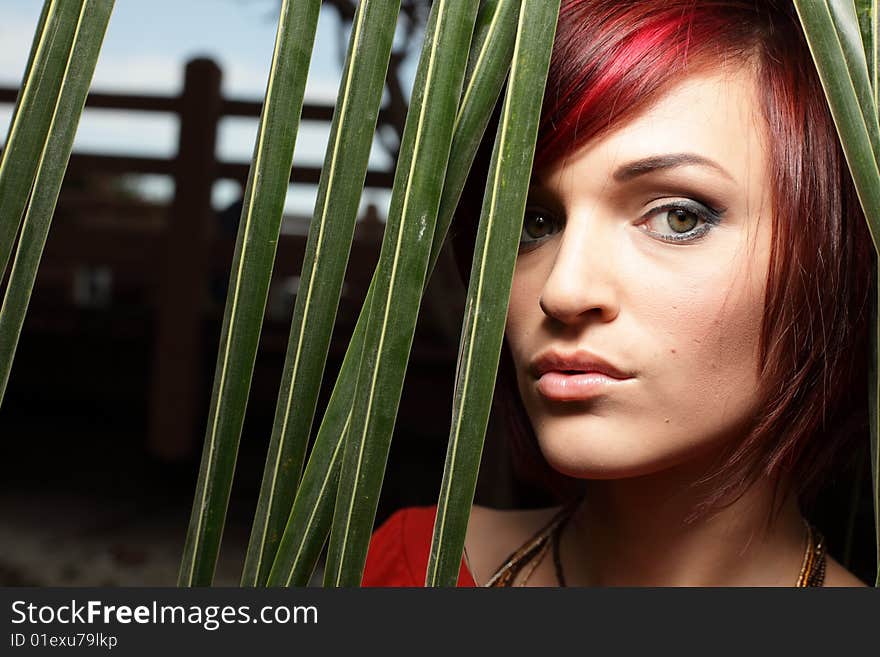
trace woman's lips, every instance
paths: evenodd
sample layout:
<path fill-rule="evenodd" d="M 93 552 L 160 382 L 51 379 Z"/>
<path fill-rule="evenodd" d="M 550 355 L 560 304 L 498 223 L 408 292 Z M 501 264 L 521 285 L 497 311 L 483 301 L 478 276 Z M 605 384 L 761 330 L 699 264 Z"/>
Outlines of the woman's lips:
<path fill-rule="evenodd" d="M 606 393 L 629 380 L 615 378 L 596 372 L 573 372 L 549 371 L 540 376 L 537 382 L 537 388 L 540 393 L 547 398 L 554 401 L 577 401 L 586 400 Z"/>

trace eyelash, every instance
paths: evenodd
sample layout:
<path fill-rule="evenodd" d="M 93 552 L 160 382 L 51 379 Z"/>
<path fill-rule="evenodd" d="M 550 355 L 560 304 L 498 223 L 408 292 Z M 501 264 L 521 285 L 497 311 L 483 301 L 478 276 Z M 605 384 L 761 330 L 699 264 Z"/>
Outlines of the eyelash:
<path fill-rule="evenodd" d="M 656 216 L 668 211 L 679 210 L 692 214 L 704 222 L 702 226 L 672 237 L 648 230 L 644 231 L 663 241 L 671 243 L 682 242 L 692 243 L 702 239 L 721 222 L 723 211 L 716 210 L 702 203 L 688 199 L 667 202 L 660 206 L 653 208 L 643 215 L 644 220 L 637 225 L 641 226 Z"/>
<path fill-rule="evenodd" d="M 638 226 L 645 224 L 654 217 L 666 211 L 680 210 L 693 215 L 704 222 L 702 226 L 675 237 L 649 230 L 644 230 L 647 234 L 654 236 L 661 241 L 669 243 L 693 243 L 703 238 L 722 221 L 723 211 L 714 209 L 702 203 L 688 199 L 667 202 L 662 205 L 652 208 L 642 216 Z M 527 251 L 537 247 L 545 238 L 557 233 L 561 228 L 561 222 L 551 213 L 539 208 L 526 209 L 523 224 L 523 235 L 525 231 L 525 223 L 530 215 L 536 215 L 552 221 L 554 229 L 546 236 L 525 241 L 521 234 L 520 247 L 520 252 Z"/>
<path fill-rule="evenodd" d="M 540 208 L 531 207 L 525 210 L 519 246 L 520 253 L 537 247 L 543 242 L 545 237 L 548 237 L 559 232 L 561 222 L 555 218 L 554 214 Z M 538 216 L 548 220 L 552 223 L 553 229 L 548 235 L 540 238 L 533 238 L 528 241 L 524 239 L 526 230 L 526 223 L 530 216 Z"/>

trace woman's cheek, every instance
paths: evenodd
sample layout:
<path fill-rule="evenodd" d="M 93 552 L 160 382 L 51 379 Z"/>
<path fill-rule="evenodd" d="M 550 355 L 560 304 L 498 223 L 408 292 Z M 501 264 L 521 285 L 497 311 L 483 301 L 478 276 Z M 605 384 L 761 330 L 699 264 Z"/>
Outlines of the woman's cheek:
<path fill-rule="evenodd" d="M 526 346 L 528 336 L 534 333 L 540 325 L 542 313 L 539 302 L 539 292 L 533 292 L 534 282 L 527 276 L 522 273 L 514 276 L 506 324 L 506 335 L 511 348 L 514 360 L 518 367 L 525 356 Z"/>
<path fill-rule="evenodd" d="M 721 284 L 709 286 L 685 298 L 670 300 L 666 313 L 655 307 L 646 319 L 659 329 L 656 335 L 666 336 L 653 351 L 658 368 L 652 372 L 646 369 L 644 382 L 656 402 L 655 411 L 663 417 L 663 423 L 696 428 L 709 423 L 720 427 L 729 423 L 738 424 L 753 411 L 756 403 L 757 377 L 757 347 L 761 323 L 763 297 L 750 287 L 728 280 Z"/>

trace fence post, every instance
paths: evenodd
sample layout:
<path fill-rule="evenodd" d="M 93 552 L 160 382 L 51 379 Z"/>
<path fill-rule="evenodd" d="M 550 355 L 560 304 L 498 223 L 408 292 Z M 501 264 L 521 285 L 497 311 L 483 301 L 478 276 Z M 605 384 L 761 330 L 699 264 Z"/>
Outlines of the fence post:
<path fill-rule="evenodd" d="M 210 277 L 210 250 L 213 227 L 211 196 L 217 168 L 215 150 L 217 130 L 222 105 L 220 68 L 211 59 L 194 59 L 186 64 L 184 89 L 180 99 L 178 152 L 175 165 L 175 191 L 165 235 L 165 261 L 156 265 L 161 268 L 150 402 L 149 448 L 154 455 L 170 460 L 184 458 L 192 453 L 200 430 L 198 426 L 202 365 L 202 324 Z"/>

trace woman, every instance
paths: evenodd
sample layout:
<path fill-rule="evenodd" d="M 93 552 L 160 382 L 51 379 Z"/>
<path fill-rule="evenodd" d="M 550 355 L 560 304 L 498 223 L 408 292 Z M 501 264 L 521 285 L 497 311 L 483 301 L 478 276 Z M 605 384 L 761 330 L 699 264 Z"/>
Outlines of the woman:
<path fill-rule="evenodd" d="M 496 399 L 522 420 L 511 440 L 519 457 L 563 502 L 548 509 L 503 512 L 475 505 L 468 529 L 459 585 L 598 586 L 854 586 L 864 585 L 826 552 L 821 534 L 804 519 L 800 510 L 837 456 L 846 455 L 864 435 L 863 426 L 844 428 L 847 418 L 864 419 L 867 329 L 873 251 L 814 67 L 789 0 L 563 0 L 512 291 Z M 398 512 L 373 535 L 364 585 L 423 585 L 435 508 L 415 508 Z"/>

